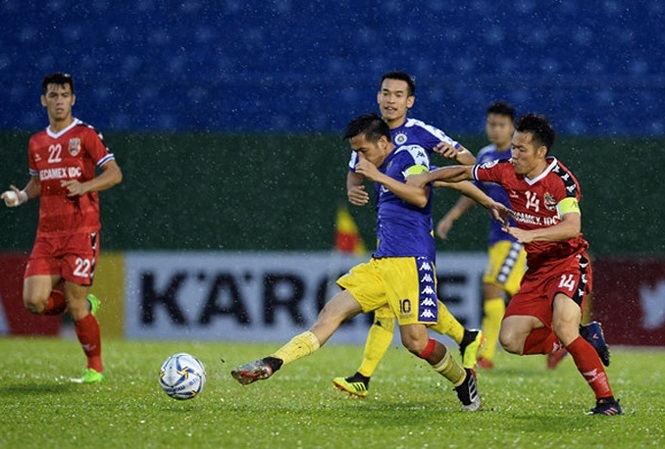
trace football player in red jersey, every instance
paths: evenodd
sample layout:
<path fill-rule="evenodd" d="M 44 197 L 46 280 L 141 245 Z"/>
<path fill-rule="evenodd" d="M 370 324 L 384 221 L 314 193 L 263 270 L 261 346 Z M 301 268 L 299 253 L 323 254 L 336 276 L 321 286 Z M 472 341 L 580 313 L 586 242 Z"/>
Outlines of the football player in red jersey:
<path fill-rule="evenodd" d="M 92 284 L 99 248 L 99 234 L 100 228 L 98 192 L 122 182 L 122 172 L 97 131 L 72 116 L 72 109 L 76 99 L 73 79 L 69 74 L 54 73 L 43 78 L 41 104 L 47 110 L 49 125 L 46 129 L 33 135 L 29 142 L 29 170 L 31 178 L 22 191 L 13 186 L 0 196 L 8 207 L 15 207 L 40 196 L 40 209 L 36 240 L 25 271 L 23 294 L 25 307 L 34 314 L 55 315 L 68 311 L 74 320 L 77 337 L 87 358 L 87 368 L 81 380 L 84 384 L 104 381 L 99 324 L 95 316 L 100 304 L 96 297 L 87 293 Z"/>
<path fill-rule="evenodd" d="M 595 393 L 597 403 L 590 413 L 605 415 L 623 414 L 622 408 L 614 397 L 603 365 L 609 366 L 609 352 L 599 323 L 595 322 L 580 326 L 585 299 L 591 290 L 592 278 L 591 264 L 587 253 L 588 243 L 582 238 L 579 202 L 581 195 L 579 183 L 570 170 L 549 154 L 555 138 L 554 129 L 545 117 L 534 114 L 526 114 L 517 121 L 512 141 L 511 159 L 491 162 L 482 165 L 445 167 L 431 172 L 409 178 L 409 183 L 422 186 L 439 181 L 455 182 L 469 179 L 500 184 L 507 192 L 516 226 L 507 228 L 507 232 L 526 246 L 528 268 L 523 278 L 520 289 L 513 297 L 506 310 L 500 333 L 501 344 L 507 351 L 519 355 L 552 353 L 563 345 L 571 355 L 579 371 Z"/>

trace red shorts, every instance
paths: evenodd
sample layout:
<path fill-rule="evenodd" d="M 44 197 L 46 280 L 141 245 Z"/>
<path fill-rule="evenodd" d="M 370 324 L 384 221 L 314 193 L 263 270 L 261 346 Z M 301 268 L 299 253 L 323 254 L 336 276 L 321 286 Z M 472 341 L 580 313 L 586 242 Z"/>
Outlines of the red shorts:
<path fill-rule="evenodd" d="M 99 233 L 78 233 L 74 234 L 54 237 L 50 236 L 37 236 L 36 240 L 25 271 L 24 278 L 36 275 L 59 275 L 66 281 L 85 286 L 91 286 L 93 281 L 95 266 L 99 250 Z"/>
<path fill-rule="evenodd" d="M 508 304 L 504 318 L 515 315 L 536 317 L 547 327 L 551 329 L 553 313 L 553 301 L 558 292 L 568 296 L 580 306 L 580 312 L 584 311 L 584 304 L 586 297 L 591 290 L 592 282 L 592 273 L 591 264 L 587 254 L 583 253 L 578 255 L 557 261 L 556 265 L 550 265 L 533 270 L 528 268 L 523 277 L 519 291 L 514 295 Z"/>

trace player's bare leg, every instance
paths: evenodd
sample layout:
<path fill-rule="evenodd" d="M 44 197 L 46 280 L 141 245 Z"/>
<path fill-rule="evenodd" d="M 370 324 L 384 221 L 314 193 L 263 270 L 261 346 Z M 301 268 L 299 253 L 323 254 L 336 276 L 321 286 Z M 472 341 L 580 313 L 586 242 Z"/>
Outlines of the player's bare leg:
<path fill-rule="evenodd" d="M 60 276 L 56 275 L 35 275 L 24 278 L 23 293 L 23 299 L 26 309 L 35 314 L 53 315 L 63 313 L 66 308 L 66 304 L 64 294 L 58 290 L 53 289 L 60 281 Z"/>
<path fill-rule="evenodd" d="M 552 352 L 547 355 L 547 361 L 546 365 L 547 369 L 555 369 L 568 354 L 565 343 L 561 347 Z"/>
<path fill-rule="evenodd" d="M 547 369 L 555 369 L 568 354 L 568 350 L 564 347 L 550 354 L 549 355 L 547 361 Z M 603 343 L 601 348 L 596 348 L 599 353 L 601 360 L 605 366 L 609 366 L 609 358 L 610 360 L 609 350 L 604 343 L 604 336 L 603 339 Z M 582 322 L 589 322 L 589 318 L 591 313 L 591 293 L 589 293 L 586 298 L 585 303 L 585 309 L 582 318 Z M 580 326 L 580 334 L 583 338 L 587 339 L 586 333 L 591 329 L 598 330 L 594 328 L 601 326 L 599 323 L 590 323 L 585 326 Z M 590 340 L 590 344 L 598 343 L 597 340 Z M 602 328 L 600 329 L 600 334 L 602 338 Z"/>
<path fill-rule="evenodd" d="M 524 316 L 515 315 L 504 318 L 502 323 L 499 338 L 501 344 L 507 352 L 518 355 L 523 355 L 539 353 L 539 354 L 548 353 L 543 351 L 544 341 L 552 332 L 544 327 L 543 323 L 535 317 L 529 316 Z M 553 343 L 556 337 L 552 335 Z M 545 338 L 540 339 L 541 335 Z"/>
<path fill-rule="evenodd" d="M 343 321 L 362 312 L 361 306 L 348 290 L 344 290 L 333 297 L 324 307 L 319 314 L 315 323 L 309 330 L 296 336 L 270 356 L 255 361 L 238 367 L 231 371 L 231 375 L 241 384 L 246 385 L 258 380 L 267 379 L 283 366 L 301 358 L 309 355 L 319 349 L 334 333 Z"/>
<path fill-rule="evenodd" d="M 87 369 L 82 379 L 83 383 L 93 383 L 103 381 L 103 365 L 101 355 L 101 338 L 99 325 L 97 319 L 91 312 L 91 304 L 88 300 L 88 287 L 70 282 L 65 282 L 65 296 L 67 300 L 69 312 L 74 320 L 76 334 L 83 350 L 87 358 Z"/>
<path fill-rule="evenodd" d="M 316 321 L 310 330 L 317 338 L 322 346 L 331 337 L 343 321 L 356 315 L 362 312 L 362 308 L 358 302 L 348 290 L 343 290 L 334 296 L 333 299 L 326 304 L 319 314 Z"/>
<path fill-rule="evenodd" d="M 584 338 L 580 335 L 581 307 L 569 297 L 563 294 L 555 295 L 553 306 L 553 318 L 552 325 L 555 333 L 571 355 L 579 371 L 594 392 L 597 403 L 590 413 L 605 415 L 618 415 L 623 414 L 623 410 L 614 396 L 606 373 L 597 350 Z"/>
<path fill-rule="evenodd" d="M 393 339 L 395 323 L 395 315 L 391 308 L 387 305 L 375 311 L 374 323 L 369 330 L 361 365 L 354 375 L 347 377 L 337 377 L 333 379 L 333 385 L 340 390 L 354 396 L 363 398 L 367 396 L 371 377 L 387 351 Z M 475 367 L 480 349 L 484 340 L 483 334 L 480 330 L 472 329 L 465 329 L 449 311 L 443 302 L 439 300 L 438 305 L 439 316 L 437 322 L 430 329 L 442 335 L 448 335 L 459 345 L 462 358 L 462 367 L 471 369 Z"/>
<path fill-rule="evenodd" d="M 400 329 L 403 345 L 416 356 L 427 361 L 435 371 L 442 375 L 452 383 L 459 399 L 463 403 L 463 411 L 475 411 L 481 408 L 482 404 L 477 388 L 473 370 L 464 368 L 452 357 L 446 346 L 435 340 L 430 338 L 426 326 L 421 324 L 400 325 Z"/>

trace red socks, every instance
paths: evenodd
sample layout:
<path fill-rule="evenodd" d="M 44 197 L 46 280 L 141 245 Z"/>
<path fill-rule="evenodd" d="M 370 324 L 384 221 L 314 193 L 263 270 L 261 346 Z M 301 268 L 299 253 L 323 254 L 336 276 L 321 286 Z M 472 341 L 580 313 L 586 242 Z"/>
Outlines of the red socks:
<path fill-rule="evenodd" d="M 78 339 L 87 358 L 87 367 L 92 368 L 99 372 L 103 371 L 101 355 L 101 340 L 99 324 L 94 316 L 90 313 L 85 317 L 79 321 L 75 321 L 75 329 Z M 67 305 L 64 294 L 61 290 L 53 289 L 49 298 L 46 306 L 42 313 L 44 315 L 60 315 L 66 311 Z"/>
<path fill-rule="evenodd" d="M 597 353 L 593 347 L 583 338 L 579 336 L 571 343 L 566 348 L 571 355 L 578 369 L 594 392 L 597 399 L 612 397 L 613 395 L 605 370 Z M 525 340 L 523 355 L 534 354 L 549 354 L 558 348 L 558 339 L 554 333 L 549 329 L 545 328 L 534 329 Z"/>
<path fill-rule="evenodd" d="M 101 356 L 101 340 L 99 324 L 96 319 L 92 314 L 88 314 L 82 319 L 75 322 L 75 330 L 79 341 L 84 352 L 88 359 L 87 366 L 88 368 L 92 368 L 98 372 L 102 372 L 103 368 Z"/>
<path fill-rule="evenodd" d="M 67 305 L 64 294 L 61 290 L 53 289 L 49 298 L 46 306 L 41 315 L 59 315 L 65 312 L 67 308 Z"/>
<path fill-rule="evenodd" d="M 556 349 L 558 349 L 559 342 L 557 337 L 550 329 L 543 327 L 544 328 L 533 329 L 524 342 L 523 355 L 542 354 L 550 354 Z"/>
<path fill-rule="evenodd" d="M 605 370 L 597 353 L 593 347 L 586 340 L 580 336 L 566 347 L 573 359 L 578 369 L 594 392 L 597 399 L 605 398 L 613 396 Z"/>

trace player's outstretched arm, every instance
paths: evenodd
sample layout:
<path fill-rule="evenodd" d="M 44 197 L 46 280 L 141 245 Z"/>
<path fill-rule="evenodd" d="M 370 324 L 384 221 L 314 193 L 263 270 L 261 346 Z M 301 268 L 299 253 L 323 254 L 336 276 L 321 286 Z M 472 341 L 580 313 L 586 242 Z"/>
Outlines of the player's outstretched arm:
<path fill-rule="evenodd" d="M 347 180 L 346 184 L 347 188 L 347 198 L 350 203 L 356 206 L 365 206 L 369 201 L 369 194 L 367 193 L 363 184 L 364 177 L 353 171 L 349 170 L 347 176 Z"/>
<path fill-rule="evenodd" d="M 476 186 L 472 183 L 468 181 L 456 182 L 451 182 L 437 181 L 433 183 L 434 187 L 447 187 L 458 191 L 467 197 L 480 204 L 485 208 L 489 208 L 494 204 L 494 200 L 492 199 Z"/>
<path fill-rule="evenodd" d="M 10 190 L 3 192 L 0 196 L 4 201 L 7 207 L 16 207 L 25 203 L 31 199 L 37 198 L 41 192 L 41 182 L 38 176 L 32 176 L 30 180 L 23 190 L 19 190 L 16 186 L 12 185 L 10 186 Z"/>
<path fill-rule="evenodd" d="M 433 150 L 446 158 L 455 160 L 462 165 L 473 165 L 476 163 L 476 159 L 473 153 L 460 144 L 454 145 L 448 142 L 442 141 Z"/>
<path fill-rule="evenodd" d="M 455 189 L 467 197 L 478 203 L 488 210 L 492 216 L 493 219 L 504 225 L 507 223 L 507 217 L 511 214 L 510 210 L 500 203 L 497 202 L 487 195 L 474 184 L 468 181 L 462 181 L 464 182 L 452 183 L 443 183 L 447 186 Z M 435 187 L 443 182 L 439 181 L 434 183 Z"/>
<path fill-rule="evenodd" d="M 462 217 L 468 210 L 474 206 L 475 201 L 470 198 L 465 196 L 461 196 L 452 208 L 438 221 L 436 228 L 436 233 L 440 238 L 445 239 L 452 228 L 455 221 Z M 457 183 L 453 183 L 454 186 Z"/>
<path fill-rule="evenodd" d="M 407 179 L 407 184 L 417 186 L 423 187 L 433 182 L 439 181 L 452 182 L 458 182 L 473 179 L 473 166 L 462 166 L 458 165 L 454 166 L 442 167 L 430 172 L 412 176 Z"/>
<path fill-rule="evenodd" d="M 122 181 L 122 173 L 115 160 L 110 160 L 101 167 L 102 173 L 91 180 L 81 183 L 76 180 L 62 181 L 62 186 L 66 187 L 69 192 L 68 196 L 73 196 L 82 195 L 88 192 L 102 191 L 110 188 L 118 184 Z"/>

